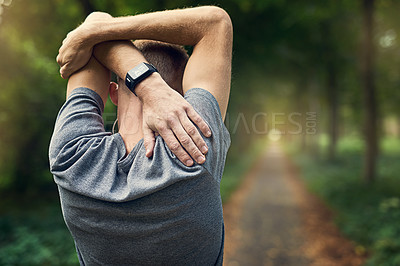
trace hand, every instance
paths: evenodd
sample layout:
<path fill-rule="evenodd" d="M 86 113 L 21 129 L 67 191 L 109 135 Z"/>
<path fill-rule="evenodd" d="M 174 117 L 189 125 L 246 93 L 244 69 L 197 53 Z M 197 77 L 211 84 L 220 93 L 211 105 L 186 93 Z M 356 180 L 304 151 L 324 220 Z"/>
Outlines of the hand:
<path fill-rule="evenodd" d="M 57 62 L 60 66 L 60 71 L 61 77 L 65 79 L 78 70 L 87 64 L 92 55 L 93 45 L 84 37 L 83 33 L 87 25 L 83 24 L 76 29 L 70 32 L 63 41 L 59 51 L 57 58 Z"/>
<path fill-rule="evenodd" d="M 63 78 L 68 78 L 72 74 L 87 64 L 91 57 L 92 56 L 93 48 L 100 40 L 95 41 L 97 35 L 96 30 L 100 29 L 103 22 L 109 21 L 113 17 L 109 14 L 104 12 L 93 12 L 88 15 L 83 24 L 82 24 L 74 30 L 67 34 L 66 38 L 63 40 L 62 45 L 59 50 L 59 53 L 56 60 L 60 67 L 60 73 Z"/>
<path fill-rule="evenodd" d="M 209 149 L 194 124 L 198 126 L 202 133 L 207 137 L 211 137 L 211 132 L 208 126 L 187 101 L 177 92 L 169 87 L 165 84 L 169 88 L 162 88 L 159 86 L 150 87 L 146 88 L 146 94 L 143 100 L 143 123 L 144 145 L 146 149 L 146 157 L 152 157 L 155 141 L 154 132 L 159 133 L 162 137 L 170 149 L 177 157 L 181 162 L 188 166 L 192 166 L 193 162 L 190 156 L 198 163 L 201 164 L 205 162 L 205 155 Z"/>

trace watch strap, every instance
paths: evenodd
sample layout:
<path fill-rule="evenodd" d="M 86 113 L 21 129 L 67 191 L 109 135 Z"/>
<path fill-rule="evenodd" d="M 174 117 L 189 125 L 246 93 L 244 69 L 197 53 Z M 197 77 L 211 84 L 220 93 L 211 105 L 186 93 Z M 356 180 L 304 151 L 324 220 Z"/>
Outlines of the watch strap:
<path fill-rule="evenodd" d="M 143 62 L 132 69 L 126 74 L 125 83 L 129 90 L 137 96 L 135 92 L 135 87 L 142 81 L 153 73 L 158 72 L 156 68 L 152 65 L 148 63 Z M 141 73 L 138 76 L 137 73 Z"/>

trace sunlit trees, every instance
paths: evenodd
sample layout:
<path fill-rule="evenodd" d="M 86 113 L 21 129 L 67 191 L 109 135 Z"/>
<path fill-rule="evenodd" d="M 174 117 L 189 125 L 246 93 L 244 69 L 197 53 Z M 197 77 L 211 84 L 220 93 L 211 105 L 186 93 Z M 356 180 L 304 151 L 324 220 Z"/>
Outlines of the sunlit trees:
<path fill-rule="evenodd" d="M 22 191 L 51 181 L 47 163 L 47 148 L 56 114 L 65 97 L 65 81 L 58 76 L 58 67 L 54 59 L 65 34 L 77 26 L 93 10 L 106 11 L 116 16 L 194 5 L 216 4 L 226 9 L 230 13 L 234 27 L 233 81 L 228 117 L 231 130 L 240 119 L 237 130 L 232 133 L 232 153 L 242 154 L 254 137 L 263 136 L 275 126 L 272 122 L 274 113 L 285 113 L 285 124 L 276 126 L 292 144 L 301 139 L 305 151 L 311 151 L 319 157 L 333 159 L 338 158 L 337 145 L 342 136 L 352 133 L 366 136 L 365 159 L 365 180 L 372 181 L 375 173 L 374 167 L 378 152 L 378 135 L 385 130 L 380 127 L 387 117 L 397 127 L 400 123 L 399 93 L 400 77 L 397 66 L 400 62 L 398 38 L 399 26 L 397 11 L 400 7 L 397 0 L 375 1 L 375 30 L 372 26 L 373 0 L 365 0 L 307 0 L 301 1 L 267 0 L 231 1 L 135 0 L 101 1 L 97 0 L 53 1 L 3 0 L 0 29 L 0 80 L 1 84 L 0 103 L 0 168 L 1 176 L 0 187 L 14 187 Z M 317 113 L 318 135 L 307 135 L 305 131 L 294 134 L 290 133 L 289 114 L 300 113 L 297 122 L 305 129 L 306 112 Z M 320 136 L 325 138 L 324 149 L 320 149 Z M 379 44 L 375 53 L 373 44 Z M 253 119 L 257 129 L 252 128 Z"/>

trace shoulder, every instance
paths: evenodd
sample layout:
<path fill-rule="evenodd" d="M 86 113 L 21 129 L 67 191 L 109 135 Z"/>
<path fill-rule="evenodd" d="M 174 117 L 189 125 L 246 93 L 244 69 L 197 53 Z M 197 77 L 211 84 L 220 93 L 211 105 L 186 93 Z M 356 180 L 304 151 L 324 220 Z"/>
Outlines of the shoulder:
<path fill-rule="evenodd" d="M 97 141 L 106 136 L 110 136 L 110 133 L 105 132 L 102 114 L 104 107 L 101 97 L 95 92 L 87 88 L 82 87 L 80 88 L 76 88 L 69 96 L 67 100 L 61 108 L 57 117 L 49 147 L 49 155 L 50 159 L 56 158 L 62 150 L 68 149 L 74 147 L 82 147 L 82 143 L 88 143 L 96 140 Z"/>
<path fill-rule="evenodd" d="M 68 102 L 75 101 L 86 98 L 89 98 L 93 100 L 93 104 L 98 106 L 102 112 L 103 110 L 104 112 L 104 103 L 102 99 L 98 93 L 93 90 L 88 88 L 89 87 L 79 87 L 75 89 L 68 95 L 68 96 L 66 101 L 64 105 L 67 105 Z"/>
<path fill-rule="evenodd" d="M 192 88 L 185 93 L 184 97 L 199 113 L 199 111 L 203 113 L 206 112 L 210 112 L 215 113 L 216 116 L 221 118 L 222 121 L 222 116 L 220 110 L 218 102 L 214 96 L 208 91 L 204 89 L 200 88 Z"/>
<path fill-rule="evenodd" d="M 211 127 L 212 131 L 216 131 L 223 136 L 224 136 L 224 140 L 229 139 L 229 133 L 225 126 L 217 99 L 208 91 L 204 89 L 200 88 L 192 88 L 186 92 L 184 97 L 203 118 L 208 124 Z"/>
<path fill-rule="evenodd" d="M 209 102 L 211 104 L 216 105 L 216 107 L 219 107 L 219 105 L 215 97 L 208 91 L 202 88 L 191 88 L 185 93 L 184 98 L 189 101 L 189 100 L 194 99 L 198 100 L 202 100 L 202 99 Z"/>
<path fill-rule="evenodd" d="M 226 156 L 231 142 L 230 135 L 223 121 L 218 103 L 216 99 L 209 91 L 199 88 L 192 88 L 185 93 L 185 98 L 205 121 L 209 126 L 212 132 L 212 136 L 208 138 L 203 137 L 209 149 L 209 150 L 206 156 L 206 161 L 202 166 L 206 168 L 218 181 L 220 181 L 225 163 Z"/>

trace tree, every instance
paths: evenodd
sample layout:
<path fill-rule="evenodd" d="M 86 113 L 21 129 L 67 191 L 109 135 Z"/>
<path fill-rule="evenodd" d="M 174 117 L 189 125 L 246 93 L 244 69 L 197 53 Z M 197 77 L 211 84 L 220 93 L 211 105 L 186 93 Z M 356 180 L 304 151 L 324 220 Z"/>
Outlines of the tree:
<path fill-rule="evenodd" d="M 363 53 L 362 58 L 361 73 L 363 81 L 364 99 L 364 107 L 365 111 L 364 120 L 366 150 L 365 152 L 363 177 L 366 183 L 371 183 L 375 180 L 376 172 L 376 162 L 378 151 L 377 120 L 377 105 L 375 87 L 374 52 L 373 36 L 374 0 L 363 0 L 362 10 L 363 18 L 363 31 L 364 35 L 363 46 Z"/>

